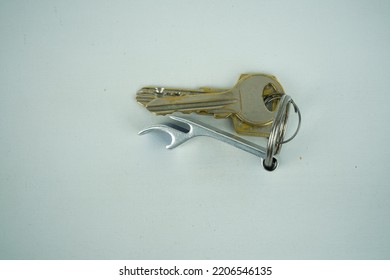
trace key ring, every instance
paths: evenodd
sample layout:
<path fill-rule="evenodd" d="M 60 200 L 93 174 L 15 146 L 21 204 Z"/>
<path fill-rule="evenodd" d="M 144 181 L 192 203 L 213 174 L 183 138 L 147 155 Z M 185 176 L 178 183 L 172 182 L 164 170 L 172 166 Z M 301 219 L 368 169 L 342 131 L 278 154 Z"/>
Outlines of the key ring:
<path fill-rule="evenodd" d="M 278 110 L 276 114 L 275 119 L 272 125 L 271 132 L 267 144 L 266 157 L 263 161 L 263 165 L 265 169 L 269 171 L 273 171 L 277 166 L 277 160 L 273 157 L 280 152 L 282 145 L 291 141 L 297 134 L 300 128 L 301 124 L 301 114 L 299 108 L 289 95 L 281 94 L 275 94 L 266 99 L 266 104 L 267 104 L 275 100 L 279 100 Z M 289 109 L 289 104 L 292 104 L 296 113 L 298 114 L 298 123 L 297 128 L 292 136 L 288 140 L 283 140 L 286 132 L 287 124 Z"/>

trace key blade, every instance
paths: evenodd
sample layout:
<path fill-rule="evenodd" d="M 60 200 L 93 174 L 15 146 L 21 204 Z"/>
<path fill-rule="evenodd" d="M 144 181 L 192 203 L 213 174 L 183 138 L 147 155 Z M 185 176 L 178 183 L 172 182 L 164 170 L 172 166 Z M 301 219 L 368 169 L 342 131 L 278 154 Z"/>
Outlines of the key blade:
<path fill-rule="evenodd" d="M 136 98 L 137 102 L 146 107 L 150 111 L 158 115 L 163 115 L 175 112 L 181 112 L 185 113 L 196 112 L 213 113 L 209 111 L 219 110 L 229 105 L 237 104 L 239 101 L 236 97 L 232 95 L 230 91 L 225 89 L 219 89 L 203 87 L 197 90 L 181 89 L 157 87 L 144 87 L 137 92 Z M 227 108 L 224 113 L 233 113 L 235 110 Z"/>
<path fill-rule="evenodd" d="M 217 89 L 204 87 L 197 90 L 185 89 L 172 88 L 156 87 L 144 87 L 137 91 L 136 98 L 137 102 L 144 106 L 145 106 L 150 102 L 156 99 L 163 98 L 171 98 L 189 96 L 195 96 L 200 94 L 226 92 L 226 89 Z"/>
<path fill-rule="evenodd" d="M 197 100 L 192 99 L 187 101 L 183 99 L 171 100 L 160 98 L 162 99 L 156 99 L 146 104 L 146 108 L 150 111 L 157 114 L 167 114 L 175 112 L 203 112 L 224 108 L 228 105 L 236 104 L 238 100 L 233 98 L 231 99 L 226 99 L 222 100 L 218 99 L 216 100 L 212 98 L 200 98 Z"/>
<path fill-rule="evenodd" d="M 155 99 L 157 98 L 156 90 L 157 92 L 158 88 L 157 88 L 145 87 L 137 91 L 136 97 L 136 101 L 142 105 L 145 106 L 150 102 Z"/>

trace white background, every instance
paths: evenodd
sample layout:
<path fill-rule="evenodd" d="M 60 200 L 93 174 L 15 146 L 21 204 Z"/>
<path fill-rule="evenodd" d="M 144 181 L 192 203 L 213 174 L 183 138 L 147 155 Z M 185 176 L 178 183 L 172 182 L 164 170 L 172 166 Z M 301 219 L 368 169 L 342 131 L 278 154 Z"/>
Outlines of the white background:
<path fill-rule="evenodd" d="M 389 119 L 390 115 L 388 86 L 390 63 L 390 3 L 386 1 L 357 1 L 1 1 L 0 9 L 0 258 L 7 259 L 385 259 L 390 258 Z M 174 86 L 192 88 L 203 86 L 227 88 L 232 86 L 241 73 L 262 72 L 276 75 L 286 91 L 300 107 L 304 119 L 298 137 L 283 147 L 278 170 L 272 173 L 263 171 L 258 158 L 211 139 L 195 139 L 173 150 L 164 149 L 169 140 L 161 134 L 137 135 L 138 131 L 149 125 L 166 121 L 165 117 L 157 117 L 135 102 L 136 90 L 147 85 Z M 212 120 L 214 125 L 231 126 L 229 120 Z"/>

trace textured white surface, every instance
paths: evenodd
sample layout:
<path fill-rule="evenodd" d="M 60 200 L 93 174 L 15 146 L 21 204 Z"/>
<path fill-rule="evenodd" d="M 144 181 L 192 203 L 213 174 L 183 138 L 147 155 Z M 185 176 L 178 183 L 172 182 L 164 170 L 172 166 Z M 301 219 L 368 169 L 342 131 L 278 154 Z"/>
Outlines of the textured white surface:
<path fill-rule="evenodd" d="M 1 1 L 0 9 L 0 258 L 7 259 L 329 259 L 365 259 L 390 258 L 389 120 L 390 6 L 388 1 L 37 1 Z M 272 173 L 265 172 L 256 157 L 210 139 L 195 139 L 174 150 L 164 150 L 168 140 L 157 133 L 137 137 L 137 132 L 144 127 L 165 120 L 151 114 L 135 102 L 135 91 L 146 85 L 189 87 L 209 86 L 228 87 L 233 86 L 240 73 L 263 72 L 274 74 L 300 107 L 303 115 L 302 128 L 295 140 L 283 147 L 278 170 Z"/>

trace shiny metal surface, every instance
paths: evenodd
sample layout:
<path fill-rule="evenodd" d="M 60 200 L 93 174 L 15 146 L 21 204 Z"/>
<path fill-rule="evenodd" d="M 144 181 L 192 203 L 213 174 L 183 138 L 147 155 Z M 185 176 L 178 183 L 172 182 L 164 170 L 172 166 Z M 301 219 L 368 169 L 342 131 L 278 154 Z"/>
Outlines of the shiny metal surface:
<path fill-rule="evenodd" d="M 188 140 L 198 136 L 205 136 L 213 138 L 231 145 L 237 148 L 247 152 L 264 159 L 266 156 L 266 149 L 251 142 L 216 128 L 210 126 L 198 121 L 192 120 L 185 118 L 174 116 L 170 116 L 170 118 L 180 123 L 188 126 L 190 130 L 185 131 L 180 127 L 175 126 L 172 124 L 162 124 L 154 125 L 145 129 L 140 131 L 139 136 L 152 131 L 163 131 L 171 136 L 171 143 L 165 147 L 168 149 L 172 149 L 182 144 Z M 277 162 L 275 158 L 272 164 L 276 167 Z"/>
<path fill-rule="evenodd" d="M 175 116 L 170 116 L 171 119 L 177 121 L 178 125 L 171 123 L 154 125 L 140 131 L 139 136 L 154 131 L 163 131 L 171 136 L 171 143 L 165 147 L 168 149 L 172 149 L 197 136 L 205 136 L 213 138 L 231 145 L 237 148 L 259 157 L 263 159 L 263 165 L 266 170 L 271 171 L 275 170 L 279 164 L 275 157 L 280 151 L 282 144 L 289 142 L 297 135 L 301 122 L 301 115 L 299 109 L 289 95 L 282 95 L 274 97 L 280 99 L 276 114 L 275 120 L 272 126 L 270 136 L 267 143 L 267 147 L 263 147 L 234 135 L 196 120 Z M 294 106 L 295 111 L 298 115 L 298 126 L 295 132 L 288 140 L 284 141 L 290 103 Z M 181 126 L 183 125 L 187 126 L 187 129 Z"/>
<path fill-rule="evenodd" d="M 150 111 L 158 115 L 166 115 L 174 112 L 208 114 L 212 115 L 216 118 L 224 118 L 231 117 L 236 132 L 242 134 L 267 137 L 269 136 L 275 115 L 274 111 L 279 100 L 274 100 L 270 106 L 266 105 L 265 100 L 267 96 L 275 94 L 283 95 L 284 91 L 281 85 L 274 76 L 265 74 L 242 74 L 232 89 L 226 89 L 200 88 L 199 90 L 179 89 L 159 87 L 145 87 L 137 91 L 136 100 Z"/>

